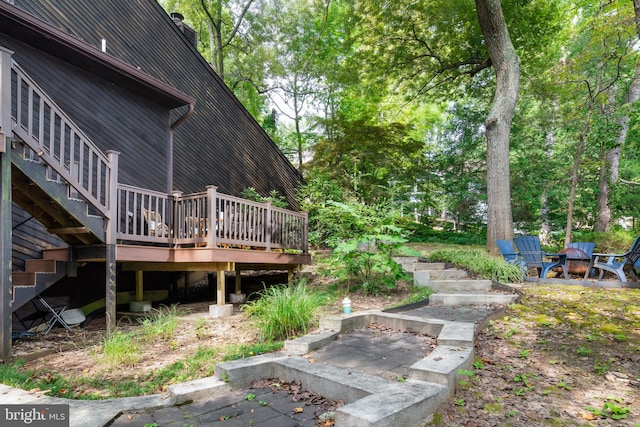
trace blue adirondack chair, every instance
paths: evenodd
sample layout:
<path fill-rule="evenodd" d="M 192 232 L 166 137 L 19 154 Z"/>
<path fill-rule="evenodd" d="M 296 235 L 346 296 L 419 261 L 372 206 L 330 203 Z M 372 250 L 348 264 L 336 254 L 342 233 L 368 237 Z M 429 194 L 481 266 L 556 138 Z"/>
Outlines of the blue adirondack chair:
<path fill-rule="evenodd" d="M 520 256 L 524 259 L 525 269 L 536 268 L 540 278 L 546 278 L 550 270 L 555 267 L 562 267 L 564 278 L 569 279 L 566 263 L 567 257 L 565 253 L 548 254 L 542 250 L 539 238 L 536 236 L 515 236 L 514 242 L 519 251 Z"/>
<path fill-rule="evenodd" d="M 592 268 L 600 270 L 598 280 L 601 280 L 605 271 L 616 274 L 618 278 L 621 282 L 628 282 L 626 273 L 628 272 L 632 279 L 637 283 L 638 277 L 635 271 L 640 261 L 640 235 L 635 240 L 631 247 L 627 252 L 620 254 L 615 254 L 593 253 L 590 262 L 589 268 L 585 274 L 585 280 L 590 268 Z"/>
<path fill-rule="evenodd" d="M 513 246 L 511 242 L 507 240 L 496 240 L 496 243 L 501 254 L 507 263 L 518 265 L 520 266 L 523 276 L 525 275 L 524 261 L 520 255 L 516 251 Z"/>
<path fill-rule="evenodd" d="M 575 248 L 580 250 L 590 257 L 591 257 L 595 248 L 595 243 L 591 242 L 572 242 L 567 245 L 568 248 Z"/>

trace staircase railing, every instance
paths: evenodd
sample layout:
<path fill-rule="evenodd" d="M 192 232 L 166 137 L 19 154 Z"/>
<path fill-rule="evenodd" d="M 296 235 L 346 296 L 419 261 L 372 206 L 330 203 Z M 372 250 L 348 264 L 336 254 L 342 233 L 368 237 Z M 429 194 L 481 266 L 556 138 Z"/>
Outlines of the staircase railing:
<path fill-rule="evenodd" d="M 109 190 L 110 176 L 114 172 L 108 158 L 28 75 L 13 61 L 11 74 L 13 131 L 32 151 L 28 154 L 33 161 L 39 158 L 52 170 L 51 177 L 64 179 L 71 188 L 71 196 L 85 199 L 89 203 L 103 215 L 107 217 L 109 209 Z"/>

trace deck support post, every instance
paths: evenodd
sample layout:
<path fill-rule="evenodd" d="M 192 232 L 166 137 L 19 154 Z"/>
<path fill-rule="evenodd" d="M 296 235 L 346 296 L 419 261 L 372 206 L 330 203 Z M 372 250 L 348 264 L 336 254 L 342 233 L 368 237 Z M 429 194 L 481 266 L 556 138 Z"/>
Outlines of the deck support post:
<path fill-rule="evenodd" d="M 288 269 L 288 273 L 287 282 L 289 286 L 293 281 L 295 276 L 295 268 L 293 267 L 289 267 Z"/>
<path fill-rule="evenodd" d="M 222 306 L 226 304 L 225 297 L 225 277 L 224 270 L 217 270 L 217 295 L 216 302 L 217 300 L 217 305 Z"/>
<path fill-rule="evenodd" d="M 116 312 L 117 298 L 116 294 L 117 290 L 116 281 L 116 244 L 107 244 L 105 248 L 106 278 L 105 312 L 106 320 L 106 332 L 109 335 L 115 331 L 117 323 L 116 318 Z"/>
<path fill-rule="evenodd" d="M 241 271 L 240 266 L 236 263 L 235 270 L 235 293 L 237 294 L 241 294 Z"/>
<path fill-rule="evenodd" d="M 109 160 L 110 168 L 108 195 L 108 211 L 106 219 L 106 230 L 105 261 L 106 265 L 105 286 L 105 304 L 106 332 L 109 335 L 115 331 L 117 323 L 116 315 L 117 305 L 116 261 L 117 257 L 116 253 L 118 212 L 117 206 L 118 198 L 117 190 L 118 176 L 118 166 L 119 152 L 111 150 L 106 152 Z"/>
<path fill-rule="evenodd" d="M 9 360 L 11 355 L 12 333 L 12 308 L 11 304 L 12 296 L 12 210 L 11 183 L 11 163 L 10 158 L 11 154 L 10 141 L 8 138 L 2 137 L 0 141 L 0 145 L 7 148 L 5 152 L 0 152 L 0 227 L 2 231 L 0 234 L 0 317 L 0 355 L 5 363 Z"/>
<path fill-rule="evenodd" d="M 5 362 L 11 357 L 12 331 L 12 218 L 11 173 L 11 140 L 13 136 L 12 129 L 11 104 L 11 64 L 13 51 L 0 47 L 0 189 L 0 244 L 0 355 Z"/>
<path fill-rule="evenodd" d="M 137 279 L 135 280 L 136 286 L 136 301 L 140 302 L 143 301 L 143 297 L 144 293 L 143 288 L 143 271 L 139 270 L 138 270 L 134 273 L 136 274 L 135 278 Z"/>
<path fill-rule="evenodd" d="M 11 95 L 12 97 L 11 82 L 11 64 L 13 52 L 0 46 L 0 153 L 5 152 L 10 152 L 10 149 L 5 142 L 5 138 L 12 138 Z"/>

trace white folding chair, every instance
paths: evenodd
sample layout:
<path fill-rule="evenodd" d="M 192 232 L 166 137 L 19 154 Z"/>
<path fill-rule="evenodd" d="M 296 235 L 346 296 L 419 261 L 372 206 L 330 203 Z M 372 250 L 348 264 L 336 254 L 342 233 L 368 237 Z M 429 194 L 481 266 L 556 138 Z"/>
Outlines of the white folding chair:
<path fill-rule="evenodd" d="M 65 321 L 62 317 L 62 313 L 66 310 L 66 305 L 56 308 L 52 307 L 43 297 L 38 297 L 40 303 L 44 307 L 51 313 L 52 317 L 48 320 L 48 324 L 47 328 L 44 332 L 45 335 L 48 334 L 55 324 L 58 323 L 62 326 L 69 331 L 71 331 L 70 327 Z"/>

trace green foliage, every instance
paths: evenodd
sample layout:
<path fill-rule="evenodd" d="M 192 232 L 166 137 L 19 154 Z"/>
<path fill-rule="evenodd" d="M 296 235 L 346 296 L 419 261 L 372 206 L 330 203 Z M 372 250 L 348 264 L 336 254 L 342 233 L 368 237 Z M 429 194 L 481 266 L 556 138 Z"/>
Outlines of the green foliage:
<path fill-rule="evenodd" d="M 606 401 L 601 408 L 590 406 L 586 408 L 589 411 L 594 415 L 601 418 L 610 418 L 614 420 L 626 419 L 630 411 L 629 407 L 622 407 L 618 405 L 620 399 L 615 399 L 611 398 L 611 400 Z"/>
<path fill-rule="evenodd" d="M 397 303 L 384 309 L 389 309 L 417 303 L 425 301 L 428 301 L 429 296 L 433 293 L 433 289 L 427 287 L 423 287 L 413 286 L 410 291 L 410 295 Z"/>
<path fill-rule="evenodd" d="M 248 187 L 241 192 L 240 196 L 245 199 L 254 201 L 262 203 L 270 202 L 274 207 L 284 208 L 288 208 L 288 204 L 284 196 L 280 195 L 277 190 L 272 190 L 268 196 L 263 196 L 259 194 L 257 190 L 253 187 Z"/>
<path fill-rule="evenodd" d="M 395 225 L 396 220 L 395 211 L 386 204 L 371 206 L 351 201 L 340 202 L 327 201 L 315 211 L 314 222 L 324 228 L 316 235 L 327 245 L 333 249 L 324 269 L 320 272 L 334 278 L 346 286 L 348 291 L 353 287 L 359 287 L 366 295 L 376 295 L 386 289 L 395 289 L 397 281 L 407 277 L 401 266 L 392 258 L 400 254 L 409 255 L 418 253 L 404 246 L 407 241 L 403 235 L 403 229 Z"/>
<path fill-rule="evenodd" d="M 266 353 L 282 350 L 283 344 L 280 340 L 279 342 L 267 343 L 260 342 L 255 344 L 247 345 L 230 344 L 225 349 L 225 356 L 223 357 L 223 361 L 236 360 Z"/>
<path fill-rule="evenodd" d="M 97 356 L 100 361 L 107 364 L 113 368 L 120 366 L 133 366 L 142 359 L 142 353 L 139 343 L 134 334 L 117 331 L 116 332 L 104 338 L 102 350 L 102 353 Z"/>
<path fill-rule="evenodd" d="M 403 226 L 406 230 L 409 242 L 435 243 L 444 244 L 465 245 L 486 246 L 486 229 L 483 228 L 466 232 L 458 232 L 451 230 L 436 230 L 430 224 L 426 224 L 404 221 Z"/>
<path fill-rule="evenodd" d="M 417 178 L 425 174 L 424 153 L 424 142 L 412 138 L 410 134 L 411 127 L 400 123 L 384 124 L 369 124 L 364 120 L 335 119 L 333 137 L 319 140 L 315 145 L 312 167 L 326 171 L 332 179 L 345 189 L 349 189 L 353 194 L 357 194 L 361 201 L 367 204 L 372 204 L 394 199 L 395 193 L 407 194 L 412 190 Z"/>
<path fill-rule="evenodd" d="M 138 319 L 138 320 L 142 327 L 140 333 L 143 338 L 147 341 L 152 342 L 156 340 L 169 340 L 173 338 L 178 323 L 176 305 L 170 306 L 172 307 L 162 306 L 158 309 L 152 309 L 151 313 L 144 317 Z"/>
<path fill-rule="evenodd" d="M 347 284 L 348 290 L 353 286 L 359 286 L 365 295 L 378 295 L 385 289 L 390 290 L 396 287 L 397 281 L 408 277 L 400 265 L 392 258 L 398 254 L 400 246 L 407 241 L 398 235 L 400 230 L 390 225 L 374 229 L 375 234 L 366 234 L 359 238 L 337 243 L 334 247 L 331 259 L 333 277 Z"/>
<path fill-rule="evenodd" d="M 519 266 L 507 263 L 501 258 L 489 254 L 485 251 L 476 249 L 437 249 L 430 253 L 428 257 L 431 261 L 449 262 L 459 267 L 476 274 L 482 278 L 489 279 L 504 283 L 518 283 L 522 281 L 522 274 Z"/>
<path fill-rule="evenodd" d="M 306 333 L 315 317 L 315 312 L 322 303 L 322 299 L 314 292 L 308 288 L 305 281 L 303 280 L 295 284 L 271 286 L 258 293 L 258 298 L 247 303 L 242 308 L 246 314 L 255 320 L 260 330 L 260 339 L 264 342 L 284 340 L 293 338 Z"/>

